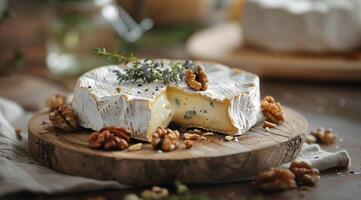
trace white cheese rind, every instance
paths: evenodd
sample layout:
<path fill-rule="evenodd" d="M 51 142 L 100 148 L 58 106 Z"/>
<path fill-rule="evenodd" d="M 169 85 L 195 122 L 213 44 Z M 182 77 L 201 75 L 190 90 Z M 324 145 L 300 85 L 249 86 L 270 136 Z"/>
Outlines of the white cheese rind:
<path fill-rule="evenodd" d="M 361 1 L 357 0 L 299 0 L 295 1 L 285 0 L 246 0 L 245 13 L 242 22 L 243 37 L 246 44 L 252 46 L 274 51 L 289 52 L 317 52 L 321 53 L 334 52 L 342 52 L 356 49 L 361 46 Z"/>
<path fill-rule="evenodd" d="M 170 92 L 170 88 L 175 88 L 184 95 L 189 95 L 189 98 L 201 99 L 197 104 L 193 101 L 193 105 L 192 109 L 202 112 L 195 105 L 202 105 L 202 103 L 209 105 L 213 102 L 217 105 L 222 106 L 214 109 L 225 110 L 222 113 L 210 111 L 200 114 L 194 122 L 200 122 L 212 117 L 222 117 L 230 122 L 223 130 L 204 124 L 192 124 L 193 121 L 179 120 L 180 123 L 215 131 L 220 131 L 227 134 L 241 134 L 247 132 L 250 128 L 256 124 L 260 111 L 259 103 L 260 99 L 259 78 L 255 75 L 244 71 L 232 69 L 222 65 L 214 63 L 202 63 L 205 68 L 209 81 L 209 86 L 207 91 L 195 91 L 189 88 L 184 82 L 177 85 L 166 86 L 159 82 L 141 85 L 126 83 L 119 84 L 112 70 L 123 70 L 118 66 L 107 66 L 98 68 L 88 72 L 81 76 L 78 81 L 74 90 L 74 96 L 72 104 L 81 126 L 95 130 L 99 130 L 104 127 L 109 126 L 113 126 L 130 128 L 134 133 L 133 138 L 148 141 L 152 132 L 159 126 L 165 127 L 178 116 L 178 118 L 183 117 L 188 110 L 181 110 L 186 108 L 189 109 L 189 105 L 182 107 L 177 107 L 174 101 L 178 94 L 177 92 Z M 209 106 L 203 109 L 213 109 Z M 192 103 L 192 99 L 188 102 Z"/>

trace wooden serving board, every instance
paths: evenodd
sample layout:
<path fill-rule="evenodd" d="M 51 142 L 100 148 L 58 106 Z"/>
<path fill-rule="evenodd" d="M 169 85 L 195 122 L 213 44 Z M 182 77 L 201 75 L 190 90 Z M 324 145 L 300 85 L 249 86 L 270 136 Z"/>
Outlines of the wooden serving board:
<path fill-rule="evenodd" d="M 143 145 L 143 149 L 139 151 L 111 151 L 95 150 L 88 147 L 87 138 L 90 131 L 83 131 L 69 134 L 54 129 L 47 122 L 49 112 L 36 113 L 29 123 L 29 147 L 34 158 L 51 168 L 64 173 L 105 180 L 116 180 L 122 183 L 133 185 L 154 185 L 171 183 L 177 179 L 184 183 L 216 183 L 243 180 L 255 175 L 259 171 L 291 161 L 298 155 L 303 143 L 303 136 L 307 129 L 307 122 L 300 114 L 289 108 L 285 108 L 285 123 L 269 131 L 262 128 L 262 123 L 258 124 L 244 135 L 238 137 L 238 141 L 223 141 L 224 135 L 218 134 L 207 136 L 208 141 L 196 141 L 191 149 L 179 149 L 172 152 L 164 153 L 152 150 L 150 143 Z"/>
<path fill-rule="evenodd" d="M 239 23 L 232 22 L 217 25 L 195 33 L 190 38 L 187 43 L 186 48 L 189 55 L 196 59 L 215 61 L 225 64 L 232 67 L 241 68 L 247 71 L 253 72 L 261 76 L 284 78 L 290 79 L 294 78 L 320 80 L 324 80 L 361 81 L 361 51 L 358 56 L 351 54 L 294 54 L 277 53 L 248 47 L 244 44 L 241 27 Z"/>

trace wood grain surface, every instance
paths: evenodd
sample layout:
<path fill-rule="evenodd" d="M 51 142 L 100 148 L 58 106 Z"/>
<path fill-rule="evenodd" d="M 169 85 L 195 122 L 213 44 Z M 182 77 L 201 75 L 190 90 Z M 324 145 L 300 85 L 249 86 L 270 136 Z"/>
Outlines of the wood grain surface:
<path fill-rule="evenodd" d="M 281 125 L 268 131 L 262 128 L 261 122 L 244 135 L 238 137 L 238 141 L 223 141 L 224 136 L 220 134 L 209 136 L 207 141 L 195 141 L 193 148 L 189 149 L 182 148 L 172 152 L 164 153 L 153 151 L 150 144 L 145 144 L 141 151 L 108 151 L 89 149 L 87 142 L 87 138 L 90 132 L 85 130 L 70 134 L 54 130 L 50 124 L 42 125 L 48 118 L 48 112 L 38 113 L 29 121 L 29 146 L 33 157 L 52 168 L 65 173 L 106 180 L 116 180 L 122 183 L 133 185 L 145 185 L 168 184 L 177 179 L 185 183 L 215 183 L 236 181 L 249 178 L 259 171 L 285 163 L 296 157 L 303 143 L 302 138 L 307 129 L 306 120 L 294 110 L 285 107 L 285 122 Z"/>
<path fill-rule="evenodd" d="M 331 54 L 285 54 L 255 49 L 245 46 L 242 36 L 241 24 L 232 22 L 213 26 L 195 33 L 187 42 L 187 52 L 194 58 L 198 59 L 216 61 L 234 67 L 238 67 L 257 74 L 264 77 L 272 77 L 293 78 L 319 80 L 336 80 L 361 81 L 361 61 L 360 56 L 354 58 L 350 58 L 350 54 L 341 55 Z"/>

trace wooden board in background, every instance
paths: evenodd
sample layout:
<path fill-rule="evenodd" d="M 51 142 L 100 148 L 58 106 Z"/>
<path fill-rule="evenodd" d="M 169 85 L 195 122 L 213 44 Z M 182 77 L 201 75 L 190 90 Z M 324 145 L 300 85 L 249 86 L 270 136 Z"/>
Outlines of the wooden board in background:
<path fill-rule="evenodd" d="M 58 93 L 65 93 L 65 89 L 59 85 L 46 79 L 45 79 L 31 75 L 23 74 L 11 74 L 4 76 L 0 76 L 0 97 L 6 98 L 14 101 L 18 103 L 22 106 L 29 111 L 38 111 L 44 108 L 46 99 L 51 96 Z"/>
<path fill-rule="evenodd" d="M 143 145 L 143 149 L 135 152 L 123 151 L 107 151 L 90 149 L 87 145 L 87 138 L 90 132 L 86 131 L 69 134 L 55 130 L 49 125 L 42 125 L 43 121 L 47 119 L 49 113 L 45 112 L 34 115 L 29 124 L 29 145 L 32 156 L 49 167 L 64 173 L 105 180 L 116 180 L 122 183 L 133 185 L 155 185 L 171 183 L 177 179 L 184 183 L 215 183 L 236 181 L 244 179 L 254 175 L 261 170 L 276 166 L 294 159 L 300 150 L 303 142 L 302 138 L 307 129 L 307 122 L 301 115 L 289 108 L 285 108 L 285 122 L 276 128 L 267 131 L 262 128 L 262 124 L 258 124 L 246 134 L 238 137 L 238 142 L 232 141 L 223 141 L 224 135 L 208 136 L 209 141 L 196 141 L 192 149 L 179 149 L 175 151 L 166 153 L 160 153 L 152 150 L 150 144 Z M 46 129 L 48 133 L 41 133 Z"/>
<path fill-rule="evenodd" d="M 216 61 L 230 66 L 244 69 L 264 77 L 278 77 L 291 79 L 294 78 L 318 80 L 326 80 L 361 81 L 361 59 L 351 59 L 346 56 L 339 55 L 282 54 L 278 54 L 260 50 L 244 47 L 240 24 L 236 23 L 225 23 L 200 31 L 191 36 L 187 43 L 187 51 L 190 56 L 196 59 Z"/>

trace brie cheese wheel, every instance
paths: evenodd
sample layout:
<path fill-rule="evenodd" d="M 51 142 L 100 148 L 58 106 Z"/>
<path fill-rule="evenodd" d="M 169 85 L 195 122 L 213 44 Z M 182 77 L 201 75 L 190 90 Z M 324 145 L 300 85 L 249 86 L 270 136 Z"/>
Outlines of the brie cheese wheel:
<path fill-rule="evenodd" d="M 191 89 L 183 82 L 165 85 L 161 82 L 155 82 L 147 84 L 129 83 L 119 83 L 113 71 L 116 70 L 124 70 L 119 66 L 113 65 L 97 68 L 86 73 L 80 77 L 74 90 L 74 95 L 72 106 L 82 127 L 98 130 L 108 126 L 126 127 L 133 131 L 132 139 L 134 138 L 150 142 L 152 133 L 159 127 L 167 127 L 170 122 L 189 127 L 196 127 L 232 135 L 241 134 L 246 132 L 257 123 L 260 111 L 260 93 L 259 80 L 258 76 L 238 69 L 232 69 L 220 64 L 212 63 L 202 63 L 209 79 L 208 88 L 206 91 L 195 91 Z M 169 63 L 169 60 L 165 60 L 164 63 Z"/>
<path fill-rule="evenodd" d="M 352 50 L 361 46 L 361 1 L 357 0 L 246 0 L 244 17 L 242 19 L 243 37 L 246 45 L 253 46 L 274 51 L 297 52 L 317 52 L 321 53 L 332 52 L 342 52 Z"/>

